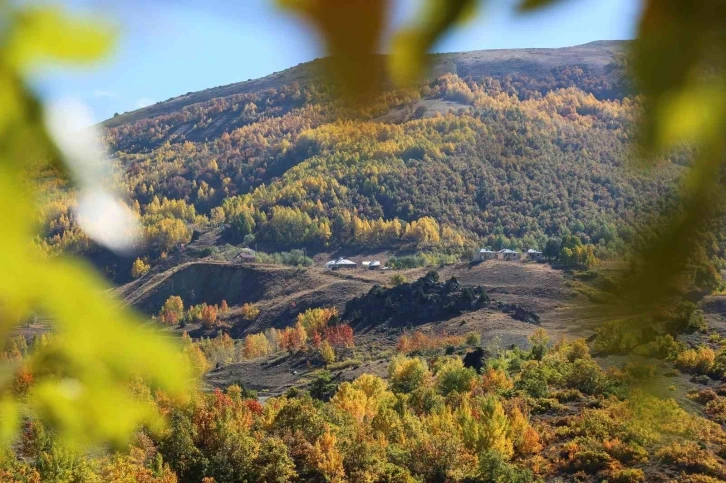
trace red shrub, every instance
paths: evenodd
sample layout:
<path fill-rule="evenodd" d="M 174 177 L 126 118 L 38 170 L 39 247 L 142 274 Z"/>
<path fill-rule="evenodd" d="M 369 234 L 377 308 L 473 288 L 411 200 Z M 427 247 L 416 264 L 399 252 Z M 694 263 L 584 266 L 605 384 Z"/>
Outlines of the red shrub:
<path fill-rule="evenodd" d="M 324 333 L 324 337 L 333 347 L 354 347 L 354 338 L 353 329 L 347 324 L 326 327 Z"/>

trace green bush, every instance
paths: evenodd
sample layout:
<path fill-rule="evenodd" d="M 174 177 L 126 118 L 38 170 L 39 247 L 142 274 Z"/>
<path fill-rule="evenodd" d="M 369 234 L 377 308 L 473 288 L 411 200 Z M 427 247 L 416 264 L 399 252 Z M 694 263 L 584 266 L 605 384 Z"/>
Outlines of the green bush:
<path fill-rule="evenodd" d="M 389 365 L 388 370 L 389 383 L 394 391 L 406 393 L 410 393 L 423 386 L 427 380 L 431 377 L 427 364 L 423 359 L 417 357 L 411 358 L 400 356 L 396 356 Z"/>
<path fill-rule="evenodd" d="M 520 379 L 517 383 L 516 388 L 523 390 L 532 397 L 537 398 L 547 398 L 549 395 L 549 389 L 548 378 L 545 370 L 540 364 L 532 363 L 527 363 L 522 365 L 522 370 L 520 374 Z"/>
<path fill-rule="evenodd" d="M 299 249 L 294 249 L 288 252 L 279 252 L 270 254 L 266 254 L 261 252 L 257 252 L 255 260 L 261 263 L 266 263 L 290 266 L 295 266 L 308 267 L 313 265 L 314 263 L 312 259 L 306 256 L 304 251 Z"/>
<path fill-rule="evenodd" d="M 453 358 L 446 361 L 441 365 L 436 374 L 438 392 L 443 395 L 447 395 L 453 392 L 467 392 L 470 388 L 472 383 L 476 376 L 475 370 L 469 368 L 465 368 L 460 358 Z"/>
<path fill-rule="evenodd" d="M 324 401 L 329 401 L 335 393 L 337 389 L 337 384 L 333 382 L 331 373 L 327 370 L 322 370 L 318 372 L 316 377 L 310 385 L 309 390 L 311 396 L 316 399 Z"/>
<path fill-rule="evenodd" d="M 641 469 L 633 468 L 629 468 L 612 471 L 609 476 L 608 482 L 617 483 L 639 483 L 645 481 L 645 477 L 644 473 Z"/>
<path fill-rule="evenodd" d="M 471 332 L 466 335 L 466 344 L 469 346 L 473 347 L 477 347 L 481 345 L 481 338 L 479 334 L 475 332 Z"/>
<path fill-rule="evenodd" d="M 607 390 L 607 379 L 600 366 L 595 361 L 588 359 L 578 359 L 573 363 L 570 371 L 566 378 L 566 385 L 570 388 L 576 389 L 586 394 L 593 395 L 602 393 Z"/>
<path fill-rule="evenodd" d="M 482 453 L 479 457 L 479 477 L 481 481 L 501 483 L 530 483 L 535 481 L 532 472 L 527 469 L 519 468 L 505 460 L 499 452 L 489 450 Z"/>
<path fill-rule="evenodd" d="M 576 452 L 568 463 L 567 466 L 569 470 L 574 472 L 583 471 L 592 474 L 604 469 L 609 465 L 612 459 L 606 452 L 598 449 L 583 449 L 583 450 Z"/>
<path fill-rule="evenodd" d="M 407 278 L 404 275 L 400 274 L 394 274 L 390 279 L 390 285 L 395 287 L 403 284 L 407 282 Z"/>

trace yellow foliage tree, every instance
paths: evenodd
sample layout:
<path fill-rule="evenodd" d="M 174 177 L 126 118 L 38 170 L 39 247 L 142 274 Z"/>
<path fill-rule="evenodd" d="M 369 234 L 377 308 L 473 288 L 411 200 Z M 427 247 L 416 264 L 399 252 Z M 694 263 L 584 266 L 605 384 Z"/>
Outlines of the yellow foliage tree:
<path fill-rule="evenodd" d="M 241 309 L 241 314 L 244 319 L 250 321 L 254 320 L 258 317 L 260 313 L 260 309 L 256 306 L 252 304 L 244 303 Z"/>
<path fill-rule="evenodd" d="M 392 393 L 388 389 L 387 383 L 382 379 L 376 376 L 369 374 L 364 374 L 352 382 L 345 382 L 341 384 L 337 392 L 331 401 L 333 405 L 348 413 L 361 423 L 365 422 L 369 422 L 378 414 L 382 407 L 389 404 L 395 399 Z"/>
<path fill-rule="evenodd" d="M 176 218 L 164 218 L 156 222 L 154 222 L 146 226 L 145 231 L 146 238 L 153 244 L 163 249 L 168 250 L 176 246 L 181 243 L 188 243 L 191 239 L 191 232 L 184 221 Z"/>
<path fill-rule="evenodd" d="M 187 363 L 195 377 L 200 377 L 209 370 L 211 366 L 209 362 L 200 347 L 192 341 L 188 334 L 185 331 L 182 337 L 183 353 L 186 358 Z"/>
<path fill-rule="evenodd" d="M 272 352 L 272 348 L 266 336 L 261 333 L 246 336 L 244 343 L 243 356 L 248 359 L 266 356 Z"/>
<path fill-rule="evenodd" d="M 334 349 L 331 345 L 327 340 L 323 340 L 320 345 L 318 349 L 319 353 L 326 365 L 328 365 L 335 362 L 336 357 Z"/>
<path fill-rule="evenodd" d="M 167 325 L 174 325 L 180 322 L 184 315 L 184 307 L 183 300 L 178 296 L 170 296 L 165 302 L 160 311 L 159 316 L 162 322 Z"/>
<path fill-rule="evenodd" d="M 325 432 L 318 439 L 315 443 L 310 453 L 309 464 L 322 473 L 326 481 L 335 482 L 340 482 L 345 481 L 345 472 L 343 466 L 343 457 L 337 447 L 337 437 L 330 431 L 330 427 L 326 425 Z"/>
<path fill-rule="evenodd" d="M 456 411 L 456 416 L 463 440 L 467 448 L 477 453 L 485 451 L 495 451 L 508 460 L 512 457 L 514 449 L 513 443 L 510 437 L 510 423 L 505 413 L 503 406 L 497 397 L 490 396 L 479 398 L 473 402 L 477 411 L 474 411 L 467 399 Z"/>
<path fill-rule="evenodd" d="M 327 326 L 330 320 L 338 315 L 337 309 L 335 307 L 331 308 L 319 308 L 309 309 L 302 313 L 298 314 L 296 321 L 304 327 L 309 337 L 311 337 L 316 333 L 321 334 Z"/>
<path fill-rule="evenodd" d="M 131 272 L 131 276 L 134 278 L 138 278 L 146 274 L 150 269 L 150 265 L 146 264 L 144 261 L 139 258 L 137 258 L 132 265 Z"/>
<path fill-rule="evenodd" d="M 431 374 L 425 361 L 420 358 L 409 358 L 398 354 L 390 363 L 388 369 L 388 377 L 393 389 L 399 392 L 409 393 L 430 383 L 431 379 Z"/>
<path fill-rule="evenodd" d="M 438 245 L 440 241 L 440 228 L 438 222 L 434 219 L 430 217 L 424 217 L 408 224 L 404 234 L 404 239 L 409 242 L 414 244 L 418 247 L 432 247 Z"/>

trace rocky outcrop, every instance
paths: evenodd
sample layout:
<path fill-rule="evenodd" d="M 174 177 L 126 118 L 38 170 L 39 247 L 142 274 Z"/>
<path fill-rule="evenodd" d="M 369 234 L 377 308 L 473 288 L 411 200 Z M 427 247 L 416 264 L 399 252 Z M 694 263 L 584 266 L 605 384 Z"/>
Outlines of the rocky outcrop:
<path fill-rule="evenodd" d="M 453 277 L 445 282 L 439 282 L 437 272 L 431 272 L 412 283 L 406 283 L 390 288 L 375 285 L 367 294 L 353 299 L 346 304 L 343 319 L 357 329 L 385 324 L 394 327 L 413 326 L 435 321 L 447 320 L 468 311 L 479 309 L 489 305 L 489 298 L 482 287 L 463 286 Z"/>
<path fill-rule="evenodd" d="M 431 322 L 447 320 L 466 312 L 487 308 L 500 311 L 510 315 L 513 319 L 532 324 L 539 325 L 540 319 L 536 313 L 519 305 L 497 301 L 491 301 L 482 286 L 461 285 L 454 276 L 445 282 L 439 282 L 438 274 L 433 271 L 412 283 L 407 283 L 388 288 L 378 285 L 373 286 L 367 294 L 354 298 L 347 303 L 342 318 L 358 330 L 370 327 L 384 325 L 391 327 L 402 327 L 415 326 Z"/>
<path fill-rule="evenodd" d="M 495 302 L 491 304 L 491 308 L 499 310 L 509 315 L 514 319 L 527 323 L 536 325 L 540 325 L 540 317 L 534 312 L 526 309 L 520 305 L 500 302 Z"/>

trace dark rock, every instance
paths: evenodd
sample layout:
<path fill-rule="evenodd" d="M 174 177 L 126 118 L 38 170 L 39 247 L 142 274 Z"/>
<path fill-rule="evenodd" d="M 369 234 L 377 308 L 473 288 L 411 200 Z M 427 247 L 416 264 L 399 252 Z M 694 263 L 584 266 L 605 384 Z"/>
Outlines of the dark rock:
<path fill-rule="evenodd" d="M 342 319 L 356 328 L 375 326 L 385 324 L 395 327 L 418 325 L 430 322 L 446 320 L 457 316 L 467 311 L 477 310 L 489 304 L 489 298 L 482 287 L 463 286 L 453 277 L 445 282 L 439 282 L 437 272 L 431 272 L 414 282 L 388 288 L 376 285 L 365 295 L 355 298 L 347 303 Z"/>
<path fill-rule="evenodd" d="M 482 348 L 477 348 L 476 350 L 469 352 L 464 356 L 463 361 L 464 366 L 468 368 L 470 367 L 475 369 L 477 373 L 481 373 L 481 371 L 484 366 L 484 361 L 492 355 Z"/>
<path fill-rule="evenodd" d="M 527 323 L 536 325 L 540 325 L 540 317 L 535 312 L 528 310 L 517 304 L 499 302 L 492 305 L 492 307 L 510 315 L 513 319 Z"/>

